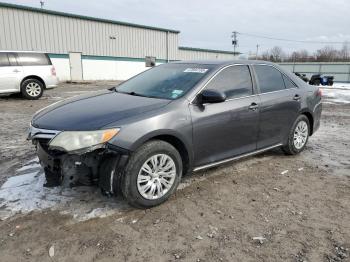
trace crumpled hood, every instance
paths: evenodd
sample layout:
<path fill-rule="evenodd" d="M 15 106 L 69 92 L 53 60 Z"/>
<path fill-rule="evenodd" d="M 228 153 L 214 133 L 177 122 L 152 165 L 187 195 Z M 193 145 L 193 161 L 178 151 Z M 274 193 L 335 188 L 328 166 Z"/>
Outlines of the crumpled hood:
<path fill-rule="evenodd" d="M 97 130 L 113 122 L 126 118 L 132 117 L 167 105 L 170 101 L 168 100 L 135 96 L 108 90 L 87 95 L 79 96 L 64 100 L 48 107 L 38 112 L 33 118 L 32 125 L 37 128 L 62 131 L 93 130 Z"/>

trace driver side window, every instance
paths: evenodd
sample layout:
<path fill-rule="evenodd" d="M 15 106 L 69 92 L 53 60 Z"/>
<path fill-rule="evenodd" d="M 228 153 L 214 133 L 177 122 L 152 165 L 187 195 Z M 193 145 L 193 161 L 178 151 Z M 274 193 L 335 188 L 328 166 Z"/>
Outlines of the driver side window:
<path fill-rule="evenodd" d="M 250 72 L 248 66 L 242 65 L 238 65 L 236 66 L 231 66 L 224 69 L 210 81 L 206 87 L 206 89 L 212 89 L 220 91 L 226 94 L 227 99 L 237 98 L 252 95 L 253 93 L 253 87 Z"/>

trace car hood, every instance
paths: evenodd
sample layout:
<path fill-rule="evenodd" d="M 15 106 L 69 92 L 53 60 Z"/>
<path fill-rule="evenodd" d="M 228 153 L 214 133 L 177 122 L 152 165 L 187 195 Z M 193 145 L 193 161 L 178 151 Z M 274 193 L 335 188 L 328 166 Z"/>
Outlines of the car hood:
<path fill-rule="evenodd" d="M 107 90 L 107 91 L 98 92 L 88 95 L 78 96 L 73 98 L 67 99 L 47 107 L 37 113 L 33 118 L 32 125 L 37 128 L 52 130 L 65 131 L 90 130 L 98 130 L 111 123 L 126 118 L 134 116 L 156 109 L 160 108 L 171 102 L 168 100 L 143 97 L 130 95 Z"/>

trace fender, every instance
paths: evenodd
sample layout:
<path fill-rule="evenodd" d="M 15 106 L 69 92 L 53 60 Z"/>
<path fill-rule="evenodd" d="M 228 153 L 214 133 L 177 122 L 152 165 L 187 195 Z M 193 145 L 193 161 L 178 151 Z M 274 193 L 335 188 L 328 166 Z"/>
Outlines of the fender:
<path fill-rule="evenodd" d="M 131 146 L 130 151 L 134 151 L 147 141 L 159 136 L 170 136 L 175 138 L 181 142 L 184 146 L 186 150 L 188 153 L 189 163 L 189 167 L 192 168 L 193 164 L 193 158 L 192 141 L 192 137 L 187 137 L 180 133 L 174 130 L 170 129 L 161 129 L 159 130 L 155 130 L 146 134 L 133 143 L 132 148 Z"/>

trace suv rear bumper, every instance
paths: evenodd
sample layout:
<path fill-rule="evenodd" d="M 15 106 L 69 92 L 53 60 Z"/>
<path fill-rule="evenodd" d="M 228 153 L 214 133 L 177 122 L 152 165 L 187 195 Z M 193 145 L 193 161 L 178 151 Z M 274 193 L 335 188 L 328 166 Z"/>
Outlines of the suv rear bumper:
<path fill-rule="evenodd" d="M 52 75 L 44 79 L 45 83 L 46 89 L 50 89 L 56 87 L 57 87 L 59 80 L 57 76 L 52 76 Z"/>

